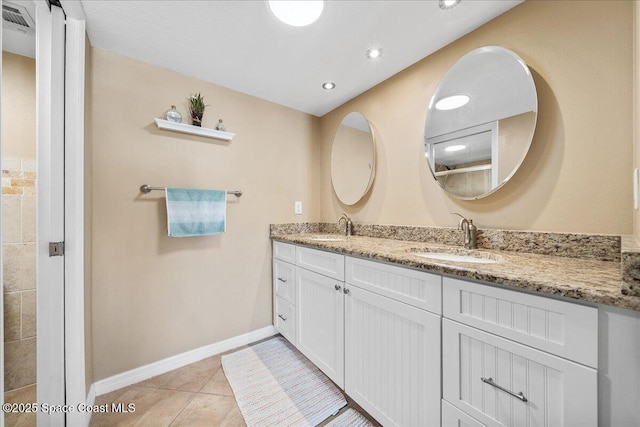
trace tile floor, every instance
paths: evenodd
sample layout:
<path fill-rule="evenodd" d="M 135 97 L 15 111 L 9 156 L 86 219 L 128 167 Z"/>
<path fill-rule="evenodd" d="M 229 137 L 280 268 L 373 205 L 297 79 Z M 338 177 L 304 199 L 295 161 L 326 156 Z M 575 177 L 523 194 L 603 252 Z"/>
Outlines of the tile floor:
<path fill-rule="evenodd" d="M 5 403 L 31 403 L 36 402 L 36 385 L 34 384 L 15 390 L 5 392 Z M 36 427 L 36 413 L 5 413 L 5 427 Z"/>
<path fill-rule="evenodd" d="M 118 403 L 135 403 L 135 412 L 125 413 L 93 413 L 89 427 L 108 426 L 148 426 L 152 427 L 171 426 L 245 426 L 243 419 L 221 365 L 221 355 L 217 355 L 113 392 L 97 397 L 95 405 Z M 36 385 L 5 393 L 5 401 L 10 402 L 35 402 Z M 7 414 L 4 422 L 7 427 L 28 427 L 36 425 L 35 414 Z M 368 414 L 347 397 L 349 403 L 340 413 L 351 407 L 368 417 L 374 425 L 379 426 Z M 331 421 L 335 417 L 330 417 L 321 426 Z"/>

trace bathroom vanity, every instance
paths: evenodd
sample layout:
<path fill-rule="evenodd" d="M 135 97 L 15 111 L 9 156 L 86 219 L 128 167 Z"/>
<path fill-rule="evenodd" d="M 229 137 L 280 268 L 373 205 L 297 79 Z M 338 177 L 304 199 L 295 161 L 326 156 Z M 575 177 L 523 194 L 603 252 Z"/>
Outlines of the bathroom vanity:
<path fill-rule="evenodd" d="M 560 259 L 555 272 L 545 272 L 551 265 L 541 266 L 540 259 L 552 263 L 555 257 L 475 251 L 493 263 L 483 264 L 443 261 L 419 256 L 421 250 L 455 253 L 455 248 L 440 245 L 356 236 L 348 240 L 338 237 L 297 234 L 274 236 L 273 247 L 274 326 L 352 398 L 383 425 L 422 426 L 444 425 L 501 426 L 524 425 L 569 425 L 596 426 L 598 422 L 598 308 L 585 302 L 601 297 L 606 299 L 606 289 L 591 294 L 583 289 L 584 300 L 559 299 L 553 295 L 573 295 L 581 291 L 569 289 L 572 281 L 583 279 L 574 277 L 557 280 L 555 285 L 545 282 L 545 274 L 553 276 L 561 265 L 578 275 L 580 260 Z M 608 282 L 603 276 L 610 273 L 611 262 L 588 261 L 601 274 L 592 281 Z M 584 280 L 591 274 L 584 270 Z"/>

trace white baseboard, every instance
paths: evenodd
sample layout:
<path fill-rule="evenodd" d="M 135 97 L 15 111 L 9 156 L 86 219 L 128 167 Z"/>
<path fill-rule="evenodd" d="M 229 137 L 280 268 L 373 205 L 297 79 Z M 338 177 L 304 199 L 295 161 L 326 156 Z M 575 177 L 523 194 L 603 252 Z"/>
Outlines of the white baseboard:
<path fill-rule="evenodd" d="M 173 370 L 229 350 L 246 345 L 277 334 L 278 333 L 273 325 L 266 327 L 212 344 L 205 346 L 143 366 L 97 381 L 91 387 L 95 390 L 94 397 L 98 396 L 114 391 L 150 378 Z"/>
<path fill-rule="evenodd" d="M 95 404 L 96 393 L 95 390 L 95 384 L 92 384 L 90 388 L 86 399 L 86 403 L 89 408 Z M 86 414 L 85 425 L 88 427 L 90 423 L 92 412 L 93 411 L 87 411 Z"/>

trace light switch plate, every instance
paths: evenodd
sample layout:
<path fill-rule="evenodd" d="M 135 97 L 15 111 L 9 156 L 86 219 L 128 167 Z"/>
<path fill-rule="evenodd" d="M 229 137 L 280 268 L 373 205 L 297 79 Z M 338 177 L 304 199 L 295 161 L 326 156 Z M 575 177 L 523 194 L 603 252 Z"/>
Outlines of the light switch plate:
<path fill-rule="evenodd" d="M 294 214 L 295 214 L 299 215 L 302 214 L 303 209 L 302 202 L 300 201 L 295 201 L 294 206 Z"/>

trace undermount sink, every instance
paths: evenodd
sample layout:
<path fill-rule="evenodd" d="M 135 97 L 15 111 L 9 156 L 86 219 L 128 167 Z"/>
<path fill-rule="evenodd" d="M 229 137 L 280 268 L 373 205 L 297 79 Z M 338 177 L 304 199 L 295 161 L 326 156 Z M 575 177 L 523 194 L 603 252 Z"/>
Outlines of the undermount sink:
<path fill-rule="evenodd" d="M 481 257 L 470 255 L 461 255 L 448 253 L 430 252 L 416 252 L 412 254 L 420 257 L 446 261 L 470 263 L 494 264 L 498 262 L 497 260 L 485 257 Z"/>
<path fill-rule="evenodd" d="M 316 241 L 333 242 L 343 241 L 347 240 L 343 237 L 327 236 L 315 236 L 310 238 L 310 240 Z"/>

